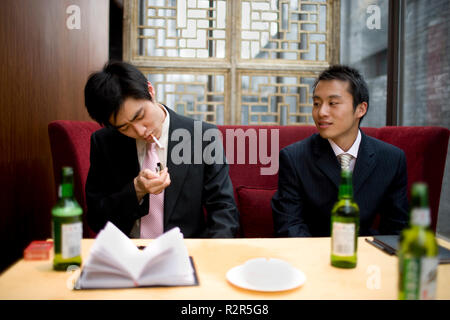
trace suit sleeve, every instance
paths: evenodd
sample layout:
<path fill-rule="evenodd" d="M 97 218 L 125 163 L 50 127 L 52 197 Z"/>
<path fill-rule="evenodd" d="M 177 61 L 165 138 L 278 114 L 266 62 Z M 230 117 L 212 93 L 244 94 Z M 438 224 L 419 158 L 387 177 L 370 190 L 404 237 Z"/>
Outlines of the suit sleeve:
<path fill-rule="evenodd" d="M 396 173 L 391 185 L 387 191 L 385 197 L 385 202 L 380 218 L 380 225 L 379 229 L 381 234 L 399 234 L 403 228 L 407 227 L 408 219 L 408 210 L 407 187 L 407 173 L 406 158 L 404 153 L 402 150 L 400 156 L 398 159 Z"/>
<path fill-rule="evenodd" d="M 222 161 L 215 161 L 210 164 L 205 164 L 204 171 L 202 202 L 207 212 L 207 227 L 206 236 L 213 238 L 230 238 L 235 237 L 239 227 L 239 213 L 235 202 L 233 185 L 229 176 L 229 170 L 222 144 L 218 140 L 218 144 L 222 151 Z"/>
<path fill-rule="evenodd" d="M 303 217 L 302 216 L 304 207 L 301 192 L 300 178 L 295 174 L 294 162 L 291 156 L 292 156 L 286 149 L 280 150 L 280 162 L 278 184 L 278 189 L 272 199 L 272 209 L 275 235 L 279 237 L 310 237 L 311 234 L 307 225 Z"/>
<path fill-rule="evenodd" d="M 149 204 L 148 195 L 144 197 L 144 201 L 139 205 L 134 186 L 133 179 L 118 190 L 111 190 L 112 183 L 110 178 L 115 174 L 108 169 L 112 166 L 107 165 L 108 157 L 101 150 L 94 133 L 91 137 L 90 162 L 90 167 L 85 187 L 87 208 L 87 219 L 89 226 L 93 231 L 98 232 L 103 228 L 107 221 L 112 222 L 127 235 L 129 234 L 135 221 L 142 216 L 148 213 L 148 208 Z"/>

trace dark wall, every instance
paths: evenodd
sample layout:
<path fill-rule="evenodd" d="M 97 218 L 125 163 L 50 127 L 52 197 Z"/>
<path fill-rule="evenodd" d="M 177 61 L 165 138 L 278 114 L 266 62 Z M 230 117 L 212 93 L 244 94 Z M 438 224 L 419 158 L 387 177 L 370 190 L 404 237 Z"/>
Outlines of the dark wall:
<path fill-rule="evenodd" d="M 0 241 L 2 248 L 0 271 L 22 256 L 23 250 L 31 241 L 51 237 L 51 229 L 50 210 L 56 200 L 56 193 L 47 128 L 49 122 L 56 119 L 89 120 L 84 104 L 83 90 L 88 75 L 102 66 L 108 60 L 109 0 L 7 0 L 0 2 L 0 157 Z M 80 29 L 69 30 L 66 25 L 66 21 L 71 15 L 65 11 L 69 5 L 77 5 L 80 9 Z"/>
<path fill-rule="evenodd" d="M 109 21 L 110 25 L 109 34 L 109 56 L 111 60 L 115 60 L 122 61 L 123 57 L 123 0 L 110 0 L 110 16 Z"/>

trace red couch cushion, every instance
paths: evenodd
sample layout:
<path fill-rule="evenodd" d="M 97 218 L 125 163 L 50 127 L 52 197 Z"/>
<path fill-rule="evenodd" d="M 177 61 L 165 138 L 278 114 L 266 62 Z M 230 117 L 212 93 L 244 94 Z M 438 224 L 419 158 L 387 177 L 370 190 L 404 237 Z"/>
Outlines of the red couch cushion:
<path fill-rule="evenodd" d="M 263 129 L 267 134 L 267 156 L 272 157 L 271 151 L 271 147 L 272 136 L 278 132 L 278 148 L 276 148 L 275 156 L 278 162 L 279 150 L 295 142 L 306 138 L 316 131 L 315 126 L 236 126 L 226 125 L 218 127 L 222 134 L 225 150 L 229 164 L 230 175 L 234 188 L 241 186 L 246 186 L 268 188 L 276 188 L 278 181 L 278 171 L 272 175 L 261 175 L 261 168 L 266 168 L 270 166 L 261 163 L 259 156 L 260 151 L 259 146 Z M 256 157 L 256 163 L 250 163 L 250 152 Z M 238 145 L 242 140 L 245 144 L 243 150 L 238 150 Z M 244 164 L 238 163 L 239 156 L 242 156 L 246 159 Z M 252 147 L 250 145 L 250 134 L 253 133 Z M 229 144 L 231 139 L 233 139 L 233 143 Z M 240 153 L 245 151 L 245 156 Z M 234 147 L 230 150 L 230 145 Z"/>
<path fill-rule="evenodd" d="M 415 182 L 422 181 L 427 183 L 429 187 L 429 201 L 432 219 L 432 229 L 436 231 L 436 226 L 438 218 L 439 205 L 446 158 L 449 135 L 449 129 L 438 127 L 404 127 L 383 127 L 378 130 L 378 139 L 382 140 L 398 147 L 404 151 L 407 159 L 408 189 L 408 198 L 410 195 L 411 185 Z"/>
<path fill-rule="evenodd" d="M 82 208 L 84 213 L 83 218 L 83 236 L 92 238 L 96 235 L 88 226 L 86 219 L 86 215 L 87 209 L 85 195 L 85 185 L 90 165 L 90 138 L 93 132 L 101 128 L 99 124 L 91 121 L 80 121 L 58 120 L 49 123 L 48 130 L 51 148 L 55 181 L 57 187 L 60 183 L 60 174 L 62 166 L 71 166 L 74 170 L 74 189 L 76 198 Z"/>
<path fill-rule="evenodd" d="M 248 238 L 267 238 L 274 237 L 273 222 L 271 204 L 272 197 L 276 191 L 276 189 L 270 188 L 266 189 L 262 188 L 248 187 L 242 186 L 237 188 L 238 202 L 238 206 L 240 214 L 241 236 Z"/>

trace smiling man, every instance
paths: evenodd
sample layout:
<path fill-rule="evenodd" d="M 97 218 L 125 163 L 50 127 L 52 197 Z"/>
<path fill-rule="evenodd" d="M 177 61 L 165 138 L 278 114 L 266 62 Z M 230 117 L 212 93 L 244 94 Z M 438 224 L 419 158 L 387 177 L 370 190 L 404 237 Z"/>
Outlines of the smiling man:
<path fill-rule="evenodd" d="M 174 227 L 179 227 L 184 236 L 192 238 L 215 237 L 226 238 L 235 236 L 239 226 L 239 216 L 234 199 L 232 186 L 226 161 L 193 163 L 195 162 L 180 163 L 170 157 L 175 146 L 179 143 L 184 144 L 188 159 L 194 159 L 194 141 L 174 141 L 169 138 L 175 130 L 181 129 L 190 134 L 191 139 L 195 138 L 194 129 L 201 127 L 202 132 L 216 127 L 210 124 L 194 120 L 180 115 L 155 100 L 155 90 L 145 77 L 135 66 L 122 62 L 112 62 L 106 64 L 102 71 L 96 72 L 90 76 L 85 87 L 85 104 L 90 116 L 104 127 L 91 135 L 90 167 L 86 183 L 87 220 L 91 229 L 96 232 L 103 228 L 107 221 L 111 221 L 126 234 L 135 238 L 154 238 Z M 202 141 L 202 151 L 208 145 Z"/>
<path fill-rule="evenodd" d="M 278 189 L 272 200 L 272 205 L 275 233 L 279 237 L 288 237 L 330 236 L 330 221 L 332 208 L 337 199 L 340 180 L 340 168 L 338 156 L 345 153 L 351 156 L 350 168 L 353 172 L 353 182 L 354 198 L 360 208 L 360 235 L 381 234 L 398 234 L 406 225 L 408 216 L 406 159 L 403 151 L 396 147 L 366 135 L 359 129 L 360 123 L 369 108 L 369 94 L 367 85 L 358 71 L 350 67 L 338 65 L 329 68 L 321 73 L 314 84 L 313 105 L 312 115 L 318 132 L 305 140 L 299 141 L 281 150 Z M 378 213 L 380 218 L 378 226 L 374 227 Z"/>

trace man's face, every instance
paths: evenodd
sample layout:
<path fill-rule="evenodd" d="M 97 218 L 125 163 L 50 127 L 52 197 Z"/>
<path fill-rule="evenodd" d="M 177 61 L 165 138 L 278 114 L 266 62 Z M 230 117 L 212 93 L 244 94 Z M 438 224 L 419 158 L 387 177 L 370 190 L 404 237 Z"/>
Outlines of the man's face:
<path fill-rule="evenodd" d="M 165 113 L 160 105 L 151 101 L 143 99 L 135 99 L 130 97 L 125 100 L 118 113 L 116 119 L 111 114 L 110 123 L 121 133 L 132 138 L 149 142 L 153 142 L 152 134 L 159 139 L 161 136 L 162 125 L 165 118 Z"/>
<path fill-rule="evenodd" d="M 367 104 L 364 102 L 357 106 L 356 110 L 353 109 L 353 98 L 348 89 L 350 84 L 346 81 L 336 80 L 321 80 L 317 85 L 314 92 L 313 103 L 313 109 L 312 113 L 315 124 L 321 136 L 326 139 L 330 139 L 337 143 L 341 148 L 349 143 L 350 147 L 356 137 L 360 119 L 366 112 Z"/>

